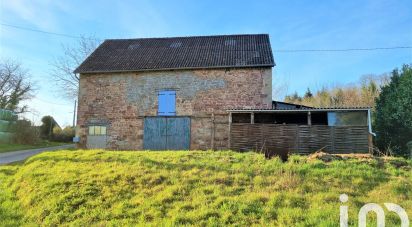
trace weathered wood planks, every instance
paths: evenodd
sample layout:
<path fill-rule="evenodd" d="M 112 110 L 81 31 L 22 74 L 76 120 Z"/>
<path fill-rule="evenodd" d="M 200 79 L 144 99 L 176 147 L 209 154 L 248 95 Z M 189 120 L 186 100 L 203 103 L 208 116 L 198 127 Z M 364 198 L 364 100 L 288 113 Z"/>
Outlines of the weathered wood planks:
<path fill-rule="evenodd" d="M 257 151 L 277 150 L 287 151 L 291 153 L 307 154 L 312 153 L 320 149 L 332 153 L 367 153 L 369 148 L 368 143 L 368 136 L 369 134 L 367 126 L 337 126 L 315 125 L 310 126 L 306 125 L 291 125 L 263 124 L 232 123 L 230 132 L 231 150 L 246 151 L 252 150 Z"/>

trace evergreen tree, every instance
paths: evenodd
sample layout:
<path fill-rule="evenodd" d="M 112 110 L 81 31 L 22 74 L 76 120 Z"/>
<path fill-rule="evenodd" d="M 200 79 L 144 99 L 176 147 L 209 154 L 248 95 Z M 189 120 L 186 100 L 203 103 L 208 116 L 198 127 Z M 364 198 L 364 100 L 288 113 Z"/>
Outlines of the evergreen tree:
<path fill-rule="evenodd" d="M 57 123 L 52 116 L 45 116 L 41 118 L 42 124 L 40 127 L 40 133 L 42 138 L 45 139 L 51 140 L 53 137 L 53 131 L 56 126 L 59 127 Z"/>
<path fill-rule="evenodd" d="M 301 98 L 296 91 L 292 94 L 294 95 L 287 95 L 285 98 L 285 102 L 287 102 L 297 104 L 301 104 L 302 100 L 302 96 Z"/>
<path fill-rule="evenodd" d="M 404 65 L 400 73 L 397 69 L 393 71 L 390 83 L 382 88 L 382 90 L 376 101 L 375 123 L 374 128 L 377 134 L 376 141 L 377 146 L 382 150 L 391 149 L 395 154 L 402 155 L 408 154 L 406 144 L 412 140 L 412 70 L 411 65 Z"/>
<path fill-rule="evenodd" d="M 314 97 L 313 96 L 313 95 L 309 88 L 307 88 L 307 90 L 304 96 L 305 99 L 310 98 Z"/>

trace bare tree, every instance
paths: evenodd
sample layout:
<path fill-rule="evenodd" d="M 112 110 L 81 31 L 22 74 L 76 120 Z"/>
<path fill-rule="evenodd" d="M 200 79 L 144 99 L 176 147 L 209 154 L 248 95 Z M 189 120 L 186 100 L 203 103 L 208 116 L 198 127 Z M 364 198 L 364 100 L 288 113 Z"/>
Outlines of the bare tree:
<path fill-rule="evenodd" d="M 95 38 L 82 36 L 74 46 L 66 45 L 62 45 L 63 51 L 62 55 L 56 58 L 52 63 L 52 75 L 55 81 L 60 89 L 59 90 L 65 97 L 69 99 L 73 99 L 77 97 L 78 92 L 79 80 L 79 75 L 73 72 L 94 50 L 95 50 L 99 43 L 99 40 Z"/>
<path fill-rule="evenodd" d="M 275 83 L 272 84 L 272 99 L 275 100 L 283 100 L 286 95 L 288 94 L 289 86 L 289 79 L 285 79 L 281 80 L 282 79 L 278 78 Z"/>
<path fill-rule="evenodd" d="M 22 67 L 21 63 L 7 59 L 5 60 L 1 60 L 0 65 L 0 108 L 4 109 L 8 109 L 13 111 L 17 113 L 21 113 L 28 112 L 28 105 L 21 105 L 21 102 L 31 99 L 35 90 L 33 82 L 30 81 L 28 71 Z"/>

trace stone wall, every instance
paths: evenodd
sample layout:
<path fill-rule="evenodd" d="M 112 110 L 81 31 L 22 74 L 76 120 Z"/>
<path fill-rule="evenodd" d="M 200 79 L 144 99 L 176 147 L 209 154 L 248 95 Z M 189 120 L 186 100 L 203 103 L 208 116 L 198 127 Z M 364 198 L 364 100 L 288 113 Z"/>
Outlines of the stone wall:
<path fill-rule="evenodd" d="M 78 114 L 78 134 L 81 140 L 80 147 L 85 146 L 88 125 L 99 123 L 107 125 L 108 141 L 108 149 L 143 149 L 143 122 L 144 116 L 157 116 L 157 95 L 159 91 L 167 89 L 176 90 L 176 116 L 191 116 L 191 149 L 221 149 L 227 148 L 228 130 L 228 116 L 225 110 L 230 108 L 249 107 L 271 107 L 272 73 L 270 68 L 245 68 L 243 69 L 219 69 L 185 70 L 128 73 L 84 74 L 80 75 L 80 84 Z"/>

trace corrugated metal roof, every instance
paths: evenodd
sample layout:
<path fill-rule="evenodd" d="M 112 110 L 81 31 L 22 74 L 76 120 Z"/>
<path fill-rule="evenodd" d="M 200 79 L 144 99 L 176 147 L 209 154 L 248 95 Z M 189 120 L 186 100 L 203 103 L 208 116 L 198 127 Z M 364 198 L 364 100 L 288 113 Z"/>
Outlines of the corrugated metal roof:
<path fill-rule="evenodd" d="M 298 112 L 319 111 L 347 111 L 351 110 L 356 111 L 369 110 L 372 108 L 368 107 L 329 107 L 321 108 L 311 107 L 309 108 L 303 107 L 301 108 L 279 108 L 275 109 L 267 108 L 241 108 L 227 109 L 227 112 Z"/>
<path fill-rule="evenodd" d="M 274 109 L 278 109 L 285 108 L 287 107 L 278 107 L 281 106 L 288 106 L 287 108 L 295 109 L 306 108 L 312 108 L 312 107 L 304 105 L 291 103 L 279 101 L 272 101 L 272 108 Z"/>
<path fill-rule="evenodd" d="M 268 34 L 248 34 L 246 35 L 229 35 L 162 38 L 122 39 L 113 39 L 105 40 L 75 71 L 75 73 L 116 72 L 158 70 L 183 69 L 208 68 L 228 68 L 251 67 L 272 67 L 275 65 Z"/>

